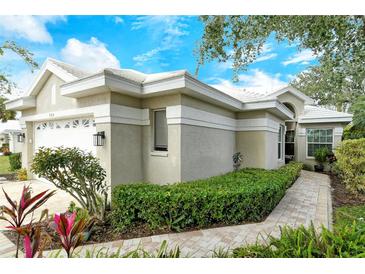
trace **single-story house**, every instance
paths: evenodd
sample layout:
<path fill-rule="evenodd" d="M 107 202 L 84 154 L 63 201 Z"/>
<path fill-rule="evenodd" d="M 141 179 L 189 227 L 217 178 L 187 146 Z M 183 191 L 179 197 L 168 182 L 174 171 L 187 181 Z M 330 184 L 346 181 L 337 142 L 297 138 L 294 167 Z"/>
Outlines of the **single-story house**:
<path fill-rule="evenodd" d="M 241 152 L 243 156 L 243 166 L 270 169 L 278 168 L 285 163 L 285 156 L 291 156 L 296 160 L 312 165 L 314 161 L 314 150 L 322 145 L 334 149 L 341 139 L 343 128 L 353 117 L 349 114 L 325 109 L 315 105 L 313 100 L 298 90 L 290 86 L 274 92 L 263 95 L 240 90 L 219 90 L 196 79 L 184 70 L 151 74 L 146 74 L 130 69 L 117 69 L 107 68 L 95 73 L 90 73 L 65 63 L 52 59 L 47 59 L 36 78 L 24 96 L 6 103 L 6 109 L 21 111 L 21 124 L 24 135 L 22 165 L 29 169 L 34 154 L 39 147 L 68 146 L 75 146 L 93 153 L 99 158 L 107 173 L 107 180 L 112 185 L 135 181 L 147 181 L 160 184 L 199 179 L 228 172 L 233 169 L 232 155 L 237 152 Z"/>
<path fill-rule="evenodd" d="M 0 125 L 0 147 L 4 147 L 2 146 L 7 145 L 9 146 L 9 151 L 13 153 L 21 152 L 23 148 L 22 144 L 18 142 L 18 135 L 22 133 L 22 128 L 21 130 L 20 122 L 17 120 L 9 120 L 6 122 L 1 122 Z"/>

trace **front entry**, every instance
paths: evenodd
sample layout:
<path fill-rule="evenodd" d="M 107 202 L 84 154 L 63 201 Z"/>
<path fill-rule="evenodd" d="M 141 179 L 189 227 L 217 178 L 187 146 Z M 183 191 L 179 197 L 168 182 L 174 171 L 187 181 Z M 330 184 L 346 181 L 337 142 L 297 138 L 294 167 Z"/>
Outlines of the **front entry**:
<path fill-rule="evenodd" d="M 295 158 L 295 130 L 288 130 L 286 131 L 285 140 L 285 162 L 287 163 L 294 160 Z"/>

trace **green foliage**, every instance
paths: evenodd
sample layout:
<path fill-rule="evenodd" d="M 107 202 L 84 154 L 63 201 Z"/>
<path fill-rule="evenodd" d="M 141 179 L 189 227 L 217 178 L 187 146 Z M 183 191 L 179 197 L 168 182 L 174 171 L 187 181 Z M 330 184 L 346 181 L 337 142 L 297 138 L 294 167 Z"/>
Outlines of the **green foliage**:
<path fill-rule="evenodd" d="M 353 113 L 353 120 L 352 122 L 354 127 L 358 128 L 365 129 L 365 96 L 362 96 L 357 99 L 357 101 L 351 106 L 351 110 Z"/>
<path fill-rule="evenodd" d="M 365 128 L 360 128 L 356 127 L 351 124 L 348 124 L 344 129 L 343 136 L 344 140 L 352 139 L 356 139 L 365 138 Z"/>
<path fill-rule="evenodd" d="M 17 173 L 16 177 L 18 178 L 16 179 L 20 181 L 24 181 L 28 180 L 27 170 L 24 168 L 22 168 L 18 170 Z"/>
<path fill-rule="evenodd" d="M 14 153 L 10 155 L 9 158 L 10 169 L 11 171 L 15 171 L 21 168 L 21 153 Z"/>
<path fill-rule="evenodd" d="M 9 75 L 1 71 L 0 71 L 0 121 L 5 122 L 8 120 L 15 118 L 15 112 L 13 111 L 6 110 L 4 102 L 6 101 L 6 98 L 1 95 L 5 93 L 11 93 L 11 91 L 16 85 L 9 79 Z M 33 60 L 33 54 L 26 49 L 17 45 L 14 41 L 5 41 L 0 47 L 0 57 L 4 55 L 5 51 L 11 51 L 17 55 L 27 64 L 28 64 L 32 71 L 37 68 L 38 68 L 38 64 Z"/>
<path fill-rule="evenodd" d="M 346 140 L 342 142 L 336 149 L 335 154 L 337 159 L 336 168 L 340 173 L 342 179 L 348 190 L 354 193 L 365 193 L 365 138 L 361 138 L 363 139 Z"/>
<path fill-rule="evenodd" d="M 355 102 L 358 97 L 365 94 L 363 82 L 365 77 L 365 67 L 363 61 L 365 57 L 365 16 L 258 16 L 200 16 L 204 26 L 203 36 L 198 49 L 198 68 L 205 63 L 214 60 L 221 62 L 232 61 L 235 79 L 238 80 L 238 72 L 246 70 L 248 65 L 254 62 L 264 50 L 265 43 L 273 37 L 280 42 L 285 40 L 292 45 L 296 45 L 299 50 L 310 49 L 318 59 L 319 64 L 310 67 L 307 71 L 300 74 L 291 84 L 303 91 L 323 105 L 334 105 L 339 110 L 344 110 L 350 104 Z"/>
<path fill-rule="evenodd" d="M 14 120 L 16 115 L 16 112 L 11 110 L 7 110 L 5 107 L 5 101 L 9 100 L 2 96 L 0 96 L 0 118 L 1 122 L 5 122 L 9 120 Z M 0 76 L 1 78 L 1 74 Z M 1 92 L 1 88 L 0 90 Z"/>
<path fill-rule="evenodd" d="M 330 152 L 328 148 L 326 147 L 319 147 L 321 148 L 316 149 L 314 153 L 315 160 L 320 164 L 322 164 L 326 162 L 327 160 L 327 156 L 328 156 Z"/>
<path fill-rule="evenodd" d="M 294 229 L 290 227 L 283 227 L 281 230 L 281 237 L 277 238 L 270 236 L 266 244 L 262 244 L 258 243 L 244 247 L 238 248 L 233 251 L 233 256 L 237 258 L 325 258 L 342 258 L 365 257 L 365 226 L 354 223 L 351 225 L 342 227 L 333 232 L 323 227 L 321 232 L 316 231 L 313 224 L 308 228 L 302 226 L 298 228 Z"/>
<path fill-rule="evenodd" d="M 334 216 L 334 225 L 335 229 L 340 229 L 341 227 L 348 226 L 355 222 L 359 225 L 364 225 L 365 227 L 365 205 L 360 205 L 356 206 L 344 206 L 336 208 Z"/>
<path fill-rule="evenodd" d="M 350 110 L 353 112 L 353 119 L 352 124 L 348 125 L 344 130 L 344 139 L 354 139 L 365 138 L 365 96 L 361 96 L 363 97 L 358 98 L 356 102 L 352 105 Z"/>
<path fill-rule="evenodd" d="M 96 157 L 77 148 L 65 148 L 61 147 L 55 148 L 46 148 L 42 147 L 37 152 L 34 157 L 31 169 L 33 173 L 50 181 L 59 188 L 69 193 L 83 208 L 87 210 L 91 216 L 95 216 L 103 220 L 105 216 L 105 211 L 107 199 L 107 193 L 108 189 L 105 180 L 106 172 L 101 166 L 99 161 Z"/>
<path fill-rule="evenodd" d="M 76 212 L 76 221 L 78 221 L 82 219 L 90 219 L 90 217 L 88 211 L 85 209 L 77 206 L 75 202 L 71 201 L 69 206 L 68 208 L 68 212 L 72 213 Z"/>
<path fill-rule="evenodd" d="M 11 51 L 17 55 L 32 69 L 32 73 L 34 69 L 38 68 L 38 64 L 34 61 L 33 54 L 25 48 L 21 47 L 18 45 L 13 41 L 6 41 L 1 45 L 0 46 L 0 57 L 4 55 L 5 51 Z M 13 83 L 8 79 L 8 75 L 5 74 L 0 72 L 0 91 L 10 93 L 12 88 L 14 87 L 14 83 Z"/>
<path fill-rule="evenodd" d="M 111 221 L 114 227 L 121 231 L 130 229 L 141 224 L 147 224 L 150 229 L 166 228 L 177 231 L 187 228 L 202 228 L 217 224 L 229 225 L 252 221 L 260 221 L 272 211 L 285 194 L 286 190 L 297 178 L 302 167 L 301 163 L 291 163 L 276 170 L 244 169 L 224 175 L 196 181 L 163 186 L 143 183 L 116 186 L 112 192 L 112 202 Z"/>
<path fill-rule="evenodd" d="M 107 248 L 103 247 L 97 249 L 95 248 L 91 250 L 89 249 L 84 253 L 79 252 L 75 251 L 72 256 L 74 258 L 180 258 L 181 254 L 180 250 L 178 246 L 172 249 L 168 249 L 167 241 L 166 243 L 165 239 L 157 250 L 153 252 L 149 252 L 140 247 L 140 246 L 135 249 L 131 251 L 126 253 L 122 253 L 120 248 L 115 251 L 111 251 Z M 48 257 L 51 258 L 62 258 L 61 251 L 61 250 L 55 252 L 51 252 Z"/>

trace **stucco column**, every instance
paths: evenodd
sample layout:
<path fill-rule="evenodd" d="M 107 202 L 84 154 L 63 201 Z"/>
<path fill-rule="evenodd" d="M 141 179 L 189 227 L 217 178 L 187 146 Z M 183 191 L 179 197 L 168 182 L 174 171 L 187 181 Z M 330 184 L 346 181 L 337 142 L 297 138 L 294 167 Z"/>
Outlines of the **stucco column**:
<path fill-rule="evenodd" d="M 26 123 L 22 125 L 22 133 L 26 134 L 25 135 L 25 138 L 22 149 L 22 167 L 27 169 L 29 178 L 33 178 L 33 176 L 30 172 L 31 165 L 33 160 L 34 152 L 34 133 L 33 122 L 26 122 Z"/>

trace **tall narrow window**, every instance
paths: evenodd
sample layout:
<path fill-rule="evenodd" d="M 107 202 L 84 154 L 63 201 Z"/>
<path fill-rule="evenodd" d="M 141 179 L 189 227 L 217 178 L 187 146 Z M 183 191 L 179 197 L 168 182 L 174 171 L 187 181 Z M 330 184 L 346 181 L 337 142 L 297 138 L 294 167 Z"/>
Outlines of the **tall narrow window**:
<path fill-rule="evenodd" d="M 282 125 L 281 124 L 279 128 L 278 139 L 278 159 L 283 159 L 283 148 L 284 126 Z"/>
<path fill-rule="evenodd" d="M 331 152 L 333 148 L 333 129 L 315 129 L 307 128 L 306 130 L 307 146 L 307 157 L 314 157 L 314 154 L 317 149 L 321 147 L 327 147 Z"/>
<path fill-rule="evenodd" d="M 168 132 L 166 114 L 166 110 L 157 110 L 155 111 L 154 112 L 154 150 L 161 151 L 167 151 L 168 149 Z"/>
<path fill-rule="evenodd" d="M 56 85 L 54 85 L 56 84 L 52 85 L 51 96 L 51 104 L 54 105 L 56 104 Z"/>

